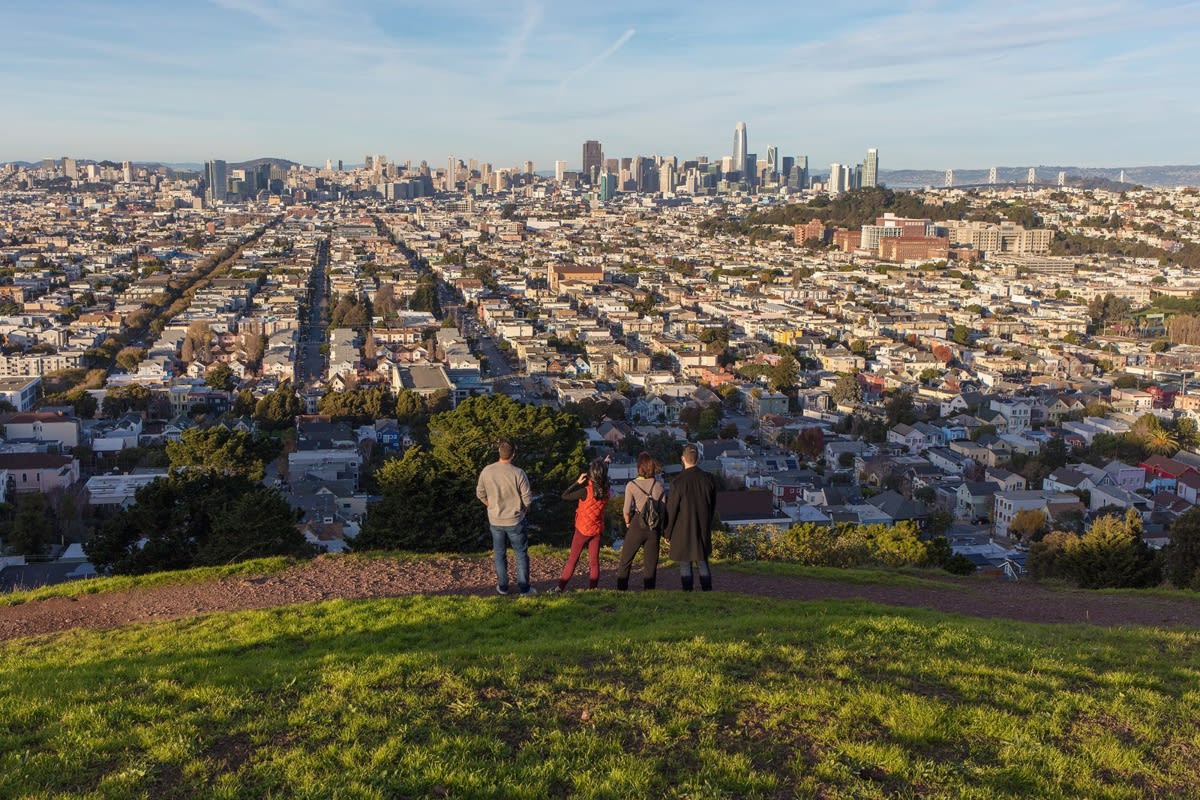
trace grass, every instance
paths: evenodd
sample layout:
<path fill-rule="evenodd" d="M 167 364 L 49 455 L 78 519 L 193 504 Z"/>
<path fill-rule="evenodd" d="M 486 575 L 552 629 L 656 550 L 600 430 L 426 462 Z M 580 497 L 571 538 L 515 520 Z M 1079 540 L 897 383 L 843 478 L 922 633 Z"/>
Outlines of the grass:
<path fill-rule="evenodd" d="M 224 566 L 196 568 L 171 572 L 163 572 L 139 576 L 121 576 L 92 578 L 27 590 L 0 593 L 0 607 L 19 605 L 27 602 L 59 597 L 72 598 L 92 594 L 168 585 L 205 582 L 225 577 L 243 575 L 265 575 L 283 571 L 302 562 L 284 557 L 272 557 L 246 561 Z"/>
<path fill-rule="evenodd" d="M 1114 798 L 1195 796 L 1200 764 L 1200 632 L 1031 625 L 840 601 L 799 602 L 716 594 L 578 592 L 530 599 L 435 597 L 333 602 L 208 616 L 175 622 L 18 640 L 0 646 L 0 794 L 4 798 L 328 798 L 777 797 Z"/>
<path fill-rule="evenodd" d="M 967 588 L 968 584 L 944 571 L 855 568 L 844 568 L 809 566 L 794 563 L 762 561 L 734 561 L 720 563 L 721 571 L 753 575 L 773 576 L 830 581 L 859 585 L 881 585 L 944 590 L 961 590 Z"/>

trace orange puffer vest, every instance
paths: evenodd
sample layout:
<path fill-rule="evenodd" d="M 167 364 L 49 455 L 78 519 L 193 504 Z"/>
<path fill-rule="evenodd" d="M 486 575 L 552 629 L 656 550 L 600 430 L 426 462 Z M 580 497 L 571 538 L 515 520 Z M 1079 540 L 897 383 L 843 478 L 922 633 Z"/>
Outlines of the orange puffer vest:
<path fill-rule="evenodd" d="M 594 488 L 589 480 L 587 490 L 587 497 L 581 498 L 578 502 L 575 518 L 575 528 L 577 532 L 586 537 L 593 537 L 602 533 L 604 525 L 604 513 L 608 498 L 607 496 L 596 498 L 594 494 Z"/>

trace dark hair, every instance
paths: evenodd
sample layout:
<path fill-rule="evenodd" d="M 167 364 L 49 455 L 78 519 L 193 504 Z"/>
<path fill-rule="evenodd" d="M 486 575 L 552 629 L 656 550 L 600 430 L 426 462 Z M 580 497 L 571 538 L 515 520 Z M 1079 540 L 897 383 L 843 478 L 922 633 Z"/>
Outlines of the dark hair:
<path fill-rule="evenodd" d="M 698 450 L 695 445 L 689 444 L 682 448 L 681 457 L 681 461 L 695 465 L 700 462 Z"/>
<path fill-rule="evenodd" d="M 608 467 L 603 459 L 598 458 L 591 461 L 588 470 L 588 476 L 592 486 L 592 495 L 596 498 L 606 498 L 609 493 L 609 488 Z"/>
<path fill-rule="evenodd" d="M 643 451 L 637 455 L 637 473 L 639 477 L 646 478 L 654 478 L 660 468 L 659 464 L 653 456 L 646 451 Z"/>
<path fill-rule="evenodd" d="M 506 461 L 512 459 L 515 454 L 515 447 L 509 440 L 500 440 L 497 444 L 497 451 L 500 459 Z"/>

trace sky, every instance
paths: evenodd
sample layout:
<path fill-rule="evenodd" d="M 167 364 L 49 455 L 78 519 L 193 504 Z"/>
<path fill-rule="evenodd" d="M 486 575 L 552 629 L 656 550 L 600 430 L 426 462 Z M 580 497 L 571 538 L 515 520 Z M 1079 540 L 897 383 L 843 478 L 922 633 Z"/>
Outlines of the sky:
<path fill-rule="evenodd" d="M 718 158 L 730 154 L 735 123 L 747 122 L 750 152 L 808 156 L 814 171 L 832 161 L 858 163 L 869 147 L 879 148 L 881 168 L 961 169 L 1036 164 L 1115 166 L 1198 163 L 1200 2 L 933 0 L 866 2 L 655 0 L 442 0 L 431 2 L 368 0 L 56 0 L 39 4 L 6 0 L 0 16 L 8 33 L 0 53 L 0 84 L 7 113 L 0 129 L 0 162 L 58 157 L 177 162 L 276 156 L 321 166 L 328 159 L 360 164 L 367 153 L 442 166 L 449 155 L 511 167 L 531 158 L 537 170 L 551 170 L 557 158 L 578 169 L 584 139 L 600 139 L 607 157 L 661 154 Z"/>

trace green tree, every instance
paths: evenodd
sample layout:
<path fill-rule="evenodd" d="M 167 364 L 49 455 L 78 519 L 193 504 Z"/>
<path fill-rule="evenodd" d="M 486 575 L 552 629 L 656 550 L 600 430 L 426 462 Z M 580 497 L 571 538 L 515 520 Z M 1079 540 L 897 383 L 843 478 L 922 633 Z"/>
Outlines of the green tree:
<path fill-rule="evenodd" d="M 857 405 L 862 399 L 862 388 L 856 375 L 849 374 L 840 376 L 830 391 L 831 398 L 837 405 Z"/>
<path fill-rule="evenodd" d="M 218 564 L 273 555 L 308 556 L 313 552 L 296 527 L 294 513 L 277 491 L 268 489 L 245 476 L 203 471 L 191 471 L 160 479 L 138 490 L 134 505 L 109 519 L 85 547 L 91 561 L 102 572 L 133 574 Z"/>
<path fill-rule="evenodd" d="M 885 417 L 889 428 L 901 423 L 906 424 L 911 424 L 917 420 L 914 408 L 913 394 L 909 391 L 903 390 L 894 393 L 884 404 Z"/>
<path fill-rule="evenodd" d="M 1136 588 L 1156 584 L 1160 578 L 1160 570 L 1153 554 L 1141 538 L 1143 528 L 1141 518 L 1136 510 L 1130 508 L 1124 517 L 1104 516 L 1094 521 L 1086 534 L 1078 540 L 1069 543 L 1064 555 L 1066 572 L 1080 587 L 1089 589 L 1106 588 Z"/>
<path fill-rule="evenodd" d="M 274 391 L 269 393 L 260 399 L 255 406 L 253 416 L 262 428 L 266 430 L 282 430 L 293 426 L 297 415 L 303 411 L 302 403 L 291 384 L 285 383 Z"/>
<path fill-rule="evenodd" d="M 103 416 L 113 418 L 118 417 L 129 411 L 149 411 L 155 399 L 154 393 L 146 387 L 138 384 L 131 384 L 127 386 L 107 390 L 101 407 Z"/>
<path fill-rule="evenodd" d="M 392 416 L 395 410 L 395 399 L 386 387 L 371 387 L 362 389 L 347 390 L 342 392 L 331 392 L 322 397 L 318 404 L 318 411 L 339 420 L 349 421 L 356 424 L 369 424 L 379 419 Z"/>
<path fill-rule="evenodd" d="M 952 337 L 953 341 L 961 345 L 967 345 L 970 340 L 971 330 L 967 326 L 960 324 L 954 326 L 952 333 Z"/>
<path fill-rule="evenodd" d="M 1192 508 L 1174 520 L 1170 526 L 1170 543 L 1162 550 L 1164 571 L 1167 577 L 1176 587 L 1183 588 L 1200 589 L 1200 508 Z"/>
<path fill-rule="evenodd" d="M 799 365 L 792 353 L 786 351 L 780 358 L 777 364 L 770 369 L 769 378 L 771 388 L 776 391 L 787 391 L 795 387 L 798 379 Z"/>
<path fill-rule="evenodd" d="M 229 366 L 223 362 L 219 362 L 207 370 L 205 377 L 205 384 L 212 388 L 226 391 L 230 391 L 234 389 L 236 384 L 233 374 Z"/>
<path fill-rule="evenodd" d="M 254 481 L 263 479 L 265 462 L 279 455 L 279 445 L 268 439 L 258 439 L 245 432 L 216 426 L 211 428 L 195 428 L 184 431 L 179 440 L 167 443 L 166 450 L 172 471 L 209 472 L 224 475 L 242 476 Z"/>
<path fill-rule="evenodd" d="M 10 554 L 32 556 L 41 555 L 53 540 L 56 527 L 53 513 L 46 501 L 46 497 L 38 492 L 17 497 L 15 501 L 15 512 L 11 523 L 4 535 L 5 550 Z"/>

